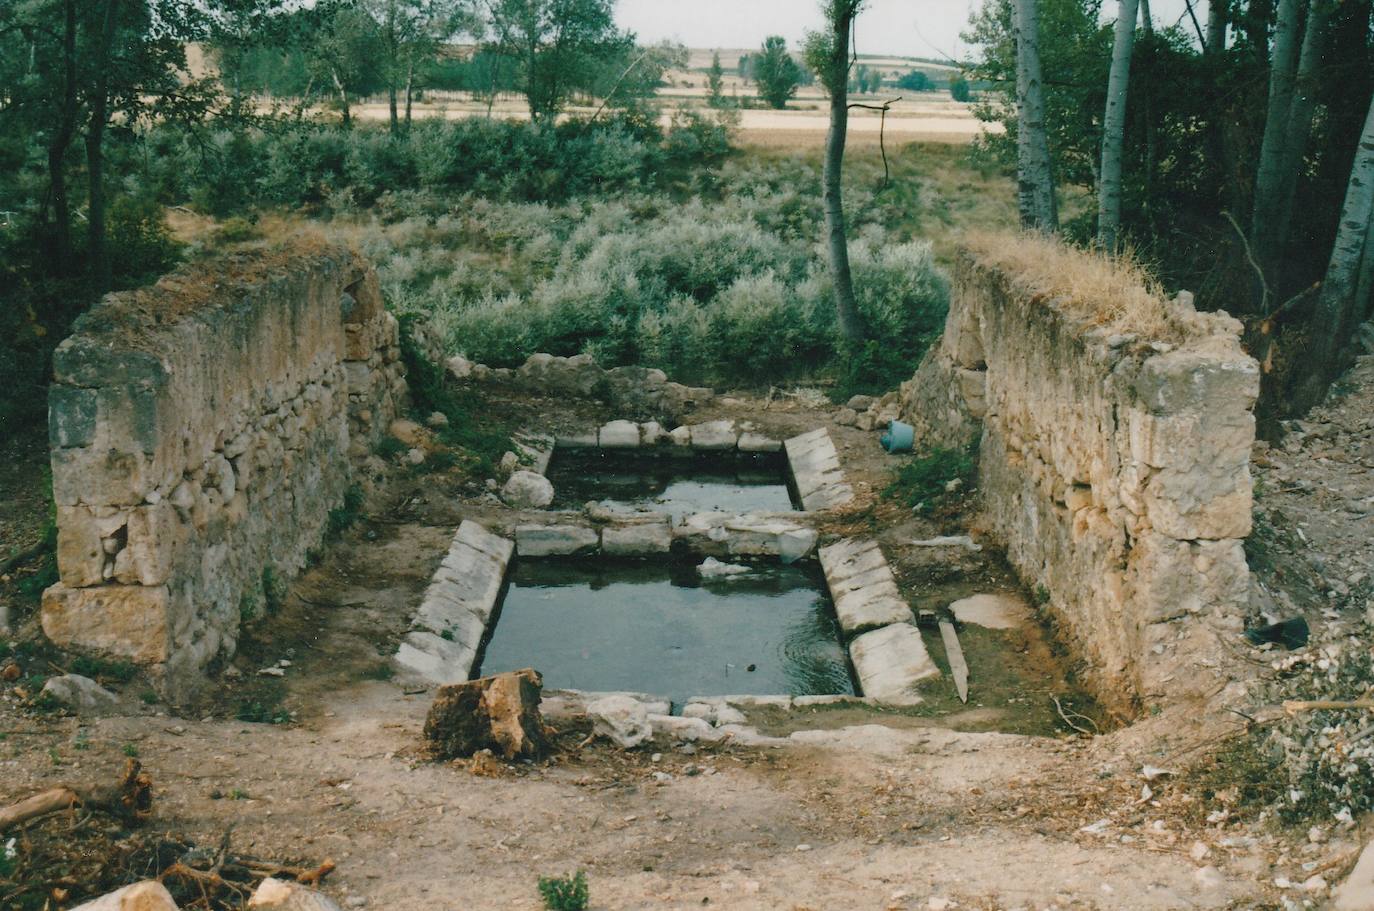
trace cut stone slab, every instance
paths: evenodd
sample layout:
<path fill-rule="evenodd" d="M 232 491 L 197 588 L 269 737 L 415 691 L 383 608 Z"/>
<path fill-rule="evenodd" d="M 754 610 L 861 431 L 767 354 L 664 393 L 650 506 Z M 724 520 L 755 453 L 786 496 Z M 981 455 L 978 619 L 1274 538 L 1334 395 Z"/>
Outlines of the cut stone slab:
<path fill-rule="evenodd" d="M 951 603 L 950 610 L 958 621 L 991 629 L 1014 629 L 1025 625 L 1031 621 L 1032 616 L 1029 606 L 1018 596 L 1007 594 L 979 594 Z"/>
<path fill-rule="evenodd" d="M 556 439 L 556 447 L 566 449 L 596 449 L 599 444 L 599 436 L 597 431 L 593 430 L 585 433 L 560 434 Z"/>
<path fill-rule="evenodd" d="M 1374 841 L 1371 841 L 1364 849 L 1354 869 L 1344 883 L 1336 889 L 1333 905 L 1334 911 L 1374 911 Z"/>
<path fill-rule="evenodd" d="M 178 911 L 178 907 L 170 893 L 160 882 L 150 880 L 130 885 L 75 907 L 71 911 Z"/>
<path fill-rule="evenodd" d="M 516 528 L 516 551 L 520 556 L 529 557 L 578 555 L 595 552 L 600 544 L 600 537 L 595 529 L 574 525 L 524 525 Z"/>
<path fill-rule="evenodd" d="M 823 428 L 788 439 L 784 444 L 793 478 L 804 509 L 809 511 L 829 508 L 846 503 L 853 499 L 853 491 L 845 481 L 836 450 L 827 430 Z"/>
<path fill-rule="evenodd" d="M 833 598 L 838 619 L 845 634 L 850 636 L 892 624 L 911 623 L 915 618 L 907 602 L 902 599 L 894 584 L 890 583 L 847 592 L 837 598 Z"/>
<path fill-rule="evenodd" d="M 605 554 L 615 556 L 637 556 L 663 554 L 670 552 L 673 537 L 670 521 L 666 520 L 605 527 L 602 531 L 602 549 Z"/>
<path fill-rule="evenodd" d="M 931 659 L 918 629 L 907 623 L 897 623 L 857 636 L 850 645 L 850 654 L 864 694 L 886 704 L 908 705 L 922 702 L 916 687 L 921 681 L 940 677 L 940 671 Z"/>
<path fill-rule="evenodd" d="M 770 453 L 782 451 L 782 441 L 753 432 L 745 432 L 739 438 L 738 445 L 739 451 L 753 453 Z"/>
<path fill-rule="evenodd" d="M 508 760 L 519 758 L 539 758 L 547 752 L 550 745 L 540 712 L 542 677 L 532 669 L 524 669 L 443 687 L 437 693 L 425 721 L 424 736 L 440 758 L 469 757 L 486 748 Z"/>
<path fill-rule="evenodd" d="M 444 684 L 463 682 L 470 677 L 472 665 L 476 657 L 476 648 L 453 641 L 449 641 L 429 631 L 413 631 L 404 636 L 395 657 L 397 663 L 433 682 Z"/>
<path fill-rule="evenodd" d="M 728 734 L 715 728 L 710 723 L 700 718 L 693 718 L 667 715 L 649 714 L 648 719 L 655 733 L 667 735 L 677 740 L 690 742 L 701 741 L 711 742 L 723 739 Z"/>
<path fill-rule="evenodd" d="M 739 434 L 733 421 L 719 420 L 690 426 L 690 438 L 692 449 L 714 451 L 728 450 L 736 448 L 739 438 Z"/>
<path fill-rule="evenodd" d="M 887 562 L 878 544 L 874 541 L 861 539 L 847 539 L 820 549 L 818 555 L 828 583 L 832 585 L 837 585 L 855 576 L 861 575 L 881 567 L 887 567 Z"/>
<path fill-rule="evenodd" d="M 870 541 L 857 541 L 850 539 L 828 546 L 820 551 L 821 564 L 842 629 L 849 636 L 892 624 L 912 622 L 914 616 L 896 585 L 894 577 L 877 543 Z"/>
<path fill-rule="evenodd" d="M 604 449 L 628 449 L 639 448 L 641 441 L 641 434 L 639 424 L 626 420 L 616 420 L 608 423 L 600 428 L 598 436 L 599 446 Z"/>
<path fill-rule="evenodd" d="M 516 434 L 513 438 L 513 442 L 531 471 L 543 475 L 547 473 L 547 469 L 555 447 L 555 439 L 551 435 L 525 432 Z"/>

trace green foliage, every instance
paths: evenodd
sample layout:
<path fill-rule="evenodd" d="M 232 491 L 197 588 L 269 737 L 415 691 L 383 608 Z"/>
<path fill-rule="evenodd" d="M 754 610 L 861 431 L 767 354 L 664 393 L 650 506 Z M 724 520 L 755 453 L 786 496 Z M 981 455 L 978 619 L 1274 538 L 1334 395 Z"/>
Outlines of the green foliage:
<path fill-rule="evenodd" d="M 584 911 L 588 907 L 589 893 L 585 871 L 579 871 L 575 874 L 566 876 L 541 877 L 538 882 L 538 889 L 547 911 Z"/>
<path fill-rule="evenodd" d="M 955 491 L 966 491 L 974 482 L 976 471 L 976 455 L 973 449 L 960 450 L 937 448 L 922 455 L 914 457 L 898 468 L 894 479 L 884 492 L 885 496 L 900 500 L 919 512 L 928 513 L 946 502 Z M 960 483 L 953 492 L 949 489 L 956 481 Z"/>
<path fill-rule="evenodd" d="M 707 72 L 707 95 L 708 105 L 714 108 L 718 108 L 724 106 L 725 101 L 723 93 L 723 69 L 718 51 L 713 53 L 711 65 Z"/>
<path fill-rule="evenodd" d="M 341 505 L 331 510 L 328 514 L 326 525 L 326 538 L 336 538 L 355 523 L 360 517 L 365 497 L 361 487 L 354 483 L 345 492 Z M 388 436 L 383 441 L 396 439 Z M 404 451 L 404 443 L 400 448 Z M 379 451 L 383 448 L 379 445 Z"/>
<path fill-rule="evenodd" d="M 79 655 L 71 664 L 70 672 L 103 682 L 112 681 L 123 684 L 133 679 L 137 672 L 137 668 L 132 662 L 125 660 L 109 660 Z"/>
<path fill-rule="evenodd" d="M 377 456 L 388 461 L 395 460 L 408 451 L 408 447 L 404 442 L 394 436 L 387 434 L 377 444 L 374 451 Z"/>
<path fill-rule="evenodd" d="M 246 700 L 240 702 L 235 713 L 235 718 L 241 722 L 280 725 L 291 723 L 290 714 L 276 702 L 271 701 L 265 702 L 258 700 Z"/>
<path fill-rule="evenodd" d="M 270 564 L 263 569 L 261 577 L 261 586 L 264 608 L 268 615 L 274 614 L 284 605 L 289 589 L 288 581 Z"/>
<path fill-rule="evenodd" d="M 500 426 L 482 406 L 471 391 L 457 389 L 447 383 L 445 372 L 441 366 L 431 363 L 415 342 L 413 325 L 420 316 L 415 313 L 402 314 L 401 348 L 412 398 L 418 414 L 443 413 L 449 422 L 438 434 L 444 444 L 466 453 L 479 473 L 489 474 L 504 453 L 514 448 L 508 429 Z"/>
<path fill-rule="evenodd" d="M 920 70 L 914 70 L 898 78 L 896 82 L 896 87 L 905 91 L 916 92 L 927 91 L 930 87 L 930 79 L 927 73 Z"/>
<path fill-rule="evenodd" d="M 135 758 L 139 756 L 139 751 L 136 745 L 132 743 L 127 743 L 122 746 L 122 751 L 125 756 L 131 758 Z"/>
<path fill-rule="evenodd" d="M 758 86 L 760 97 L 774 109 L 784 109 L 788 101 L 794 96 L 801 81 L 801 68 L 788 51 L 785 39 L 777 35 L 766 37 L 761 52 L 751 58 L 754 78 Z"/>
<path fill-rule="evenodd" d="M 957 102 L 966 103 L 971 100 L 971 88 L 969 82 L 960 75 L 951 80 L 949 84 L 949 90 L 952 99 Z"/>

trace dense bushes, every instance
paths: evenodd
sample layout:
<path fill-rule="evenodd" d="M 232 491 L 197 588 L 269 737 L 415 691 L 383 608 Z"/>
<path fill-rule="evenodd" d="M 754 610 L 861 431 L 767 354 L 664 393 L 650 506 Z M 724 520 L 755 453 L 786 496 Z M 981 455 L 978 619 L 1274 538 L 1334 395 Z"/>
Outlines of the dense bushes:
<path fill-rule="evenodd" d="M 216 215 L 230 215 L 249 205 L 298 207 L 317 206 L 336 210 L 370 206 L 385 194 L 420 189 L 442 194 L 471 193 L 494 199 L 555 200 L 659 186 L 689 166 L 708 165 L 729 151 L 726 125 L 685 112 L 675 117 L 666 134 L 655 122 L 622 114 L 607 120 L 534 124 L 472 117 L 451 121 L 432 119 L 415 122 L 408 132 L 396 137 L 381 128 L 359 127 L 349 130 L 307 122 L 211 132 L 208 136 L 165 130 L 147 137 L 159 154 L 148 157 L 143 176 L 166 201 L 191 200 L 197 207 Z"/>
<path fill-rule="evenodd" d="M 793 189 L 774 190 L 749 173 L 713 203 L 695 197 L 675 206 L 658 196 L 632 195 L 617 200 L 556 206 L 473 201 L 452 206 L 466 216 L 413 217 L 388 225 L 373 223 L 364 233 L 364 249 L 379 264 L 390 299 L 402 310 L 429 318 L 450 349 L 491 365 L 516 365 L 538 350 L 563 355 L 590 353 L 605 365 L 635 363 L 660 367 L 682 380 L 764 383 L 829 372 L 845 391 L 888 389 L 912 372 L 919 357 L 943 323 L 948 293 L 926 243 L 894 243 L 878 225 L 868 224 L 850 247 L 859 310 L 875 342 L 855 352 L 839 348 L 828 273 L 818 246 L 819 212 Z"/>

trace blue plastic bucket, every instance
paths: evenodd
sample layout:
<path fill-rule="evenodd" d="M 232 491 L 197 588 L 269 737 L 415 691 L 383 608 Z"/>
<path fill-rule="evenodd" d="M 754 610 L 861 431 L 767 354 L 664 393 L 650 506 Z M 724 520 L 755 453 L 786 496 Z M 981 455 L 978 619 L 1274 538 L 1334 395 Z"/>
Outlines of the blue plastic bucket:
<path fill-rule="evenodd" d="M 911 451 L 914 444 L 914 427 L 898 420 L 892 420 L 890 424 L 888 430 L 880 436 L 880 443 L 885 450 L 890 453 Z"/>

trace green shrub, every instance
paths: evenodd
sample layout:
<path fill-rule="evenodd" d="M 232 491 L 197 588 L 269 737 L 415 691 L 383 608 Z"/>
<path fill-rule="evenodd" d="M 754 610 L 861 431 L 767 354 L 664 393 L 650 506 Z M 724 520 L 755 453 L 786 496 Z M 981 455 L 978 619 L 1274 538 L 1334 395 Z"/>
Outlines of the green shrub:
<path fill-rule="evenodd" d="M 584 911 L 588 907 L 589 893 L 585 871 L 578 871 L 575 875 L 555 877 L 541 877 L 538 882 L 538 889 L 547 911 Z"/>
<path fill-rule="evenodd" d="M 976 472 L 976 461 L 973 449 L 960 450 L 937 448 L 927 453 L 913 458 L 897 469 L 894 479 L 885 491 L 885 495 L 899 500 L 921 512 L 929 512 L 946 501 L 949 496 L 959 490 L 966 490 L 973 482 Z M 959 484 L 955 491 L 949 489 L 956 480 Z"/>
<path fill-rule="evenodd" d="M 132 662 L 125 660 L 108 660 L 80 655 L 71 663 L 71 673 L 99 680 L 112 680 L 119 683 L 127 683 L 137 674 L 137 668 Z"/>
<path fill-rule="evenodd" d="M 336 538 L 355 523 L 360 517 L 365 498 L 362 488 L 355 483 L 345 491 L 342 504 L 328 512 L 326 524 L 326 538 Z M 383 441 L 395 440 L 399 445 L 400 441 L 388 436 Z M 405 447 L 402 443 L 400 451 L 404 451 Z M 380 455 L 382 447 L 378 447 Z"/>
<path fill-rule="evenodd" d="M 264 608 L 268 615 L 274 614 L 284 605 L 289 589 L 289 584 L 274 567 L 269 565 L 263 569 L 261 577 L 261 586 Z"/>

